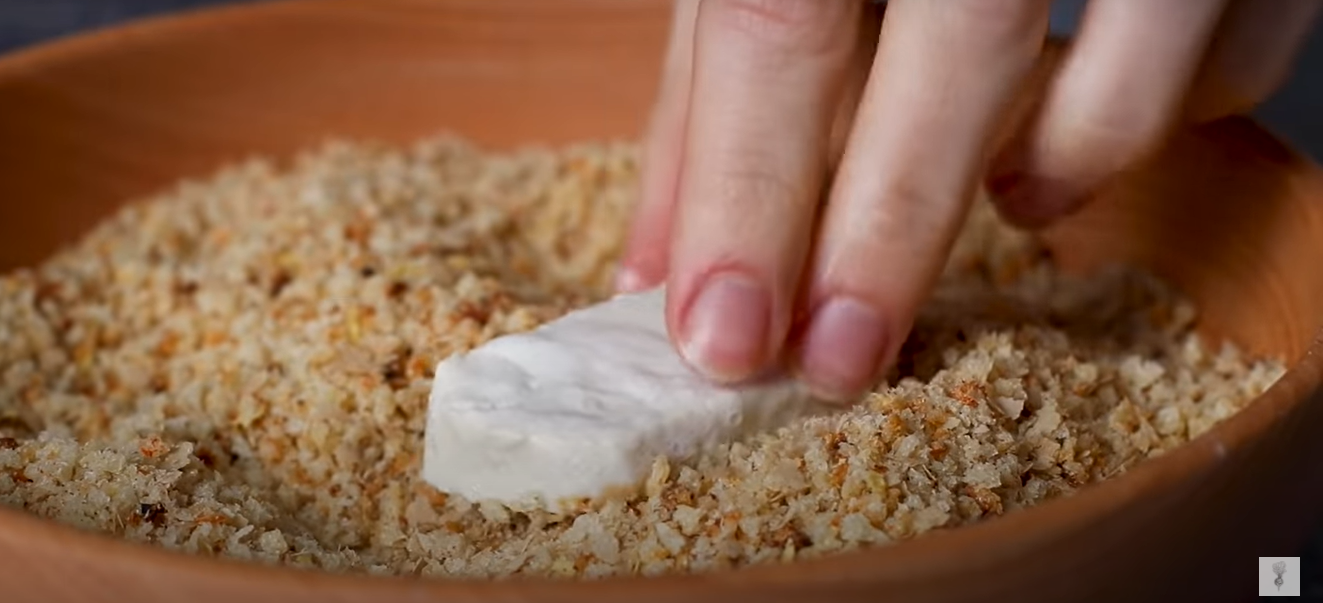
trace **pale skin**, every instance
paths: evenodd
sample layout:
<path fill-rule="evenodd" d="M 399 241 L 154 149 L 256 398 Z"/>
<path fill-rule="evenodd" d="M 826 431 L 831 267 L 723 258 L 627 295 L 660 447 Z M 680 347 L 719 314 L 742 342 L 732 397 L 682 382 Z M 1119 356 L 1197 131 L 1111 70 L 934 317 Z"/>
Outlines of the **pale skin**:
<path fill-rule="evenodd" d="M 716 381 L 734 383 L 787 369 L 826 400 L 855 400 L 891 365 L 942 266 L 980 185 L 986 185 L 1005 219 L 1024 228 L 1041 228 L 1077 210 L 1110 179 L 1154 150 L 1174 127 L 1248 111 L 1283 82 L 1323 0 L 1091 0 L 1072 46 L 1037 112 L 1008 137 L 999 128 L 1040 53 L 1047 33 L 1050 0 L 891 0 L 884 12 L 863 0 L 678 0 L 658 97 L 644 142 L 641 193 L 618 279 L 622 292 L 667 286 L 667 320 L 674 346 L 689 365 Z"/>

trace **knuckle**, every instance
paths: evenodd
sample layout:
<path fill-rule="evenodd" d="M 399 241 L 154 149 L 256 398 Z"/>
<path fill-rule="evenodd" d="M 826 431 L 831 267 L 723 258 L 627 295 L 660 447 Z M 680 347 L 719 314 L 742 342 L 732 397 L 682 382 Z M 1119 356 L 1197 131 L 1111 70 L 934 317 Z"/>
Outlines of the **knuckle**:
<path fill-rule="evenodd" d="M 903 180 L 890 188 L 881 203 L 873 204 L 871 220 L 875 225 L 886 229 L 880 231 L 896 236 L 902 236 L 925 247 L 930 241 L 922 239 L 939 238 L 951 227 L 950 219 L 958 200 L 932 188 L 921 186 L 911 180 Z"/>
<path fill-rule="evenodd" d="M 804 254 L 811 237 L 813 199 L 802 194 L 808 189 L 791 174 L 778 171 L 775 164 L 745 162 L 710 171 L 704 168 L 704 174 L 692 183 L 693 189 L 681 200 L 677 252 L 687 259 L 678 260 L 679 265 L 691 265 L 694 257 L 717 258 L 717 263 L 738 263 L 762 268 L 787 278 L 796 258 Z"/>
<path fill-rule="evenodd" d="M 959 197 L 950 195 L 947 191 L 924 186 L 912 180 L 903 180 L 890 185 L 874 202 L 856 204 L 841 215 L 845 218 L 837 223 L 832 237 L 847 242 L 866 257 L 915 257 L 914 250 L 933 249 L 940 248 L 943 240 L 951 236 L 959 223 L 962 208 Z"/>
<path fill-rule="evenodd" d="M 903 314 L 916 302 L 930 277 L 938 273 L 945 257 L 941 251 L 953 230 L 941 210 L 935 209 L 934 196 L 910 189 L 896 191 L 885 198 L 852 211 L 835 228 L 821 234 L 827 248 L 827 257 L 816 280 L 825 288 L 866 299 L 885 312 Z"/>
<path fill-rule="evenodd" d="M 719 179 L 716 200 L 726 213 L 737 215 L 761 215 L 784 216 L 796 211 L 805 196 L 786 174 L 780 173 L 769 167 L 747 165 L 735 169 L 727 170 Z"/>
<path fill-rule="evenodd" d="M 852 17 L 861 10 L 861 2 L 849 0 L 709 0 L 702 5 L 722 32 L 746 37 L 758 45 L 773 50 L 798 53 L 813 53 L 832 52 L 851 46 L 854 41 L 852 35 L 855 21 Z"/>

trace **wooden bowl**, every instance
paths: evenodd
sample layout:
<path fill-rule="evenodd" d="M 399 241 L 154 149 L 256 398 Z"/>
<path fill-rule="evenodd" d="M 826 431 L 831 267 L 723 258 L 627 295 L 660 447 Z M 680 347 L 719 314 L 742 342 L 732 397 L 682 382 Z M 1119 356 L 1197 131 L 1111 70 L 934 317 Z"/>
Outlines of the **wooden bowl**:
<path fill-rule="evenodd" d="M 187 556 L 89 534 L 10 510 L 0 511 L 0 600 L 64 602 L 269 601 L 318 603 L 400 601 L 646 602 L 809 601 L 1211 601 L 1253 595 L 1257 556 L 1295 554 L 1323 504 L 1323 343 L 1316 339 L 1323 313 L 1323 218 L 1323 174 L 1248 119 L 1232 119 L 1183 132 L 1169 149 L 1077 218 L 1047 234 L 1064 264 L 1082 270 L 1113 259 L 1145 264 L 1180 285 L 1204 310 L 1205 328 L 1259 351 L 1283 354 L 1293 363 L 1288 374 L 1251 407 L 1191 443 L 1115 479 L 1026 511 L 892 546 L 799 563 L 696 576 L 575 583 L 528 580 L 488 583 L 335 576 Z M 299 0 L 229 8 L 157 20 L 61 41 L 0 60 L 0 269 L 36 262 L 124 201 L 255 152 L 281 155 L 335 134 L 402 142 L 449 128 L 496 146 L 637 135 L 652 97 L 667 21 L 666 2 L 637 0 Z"/>

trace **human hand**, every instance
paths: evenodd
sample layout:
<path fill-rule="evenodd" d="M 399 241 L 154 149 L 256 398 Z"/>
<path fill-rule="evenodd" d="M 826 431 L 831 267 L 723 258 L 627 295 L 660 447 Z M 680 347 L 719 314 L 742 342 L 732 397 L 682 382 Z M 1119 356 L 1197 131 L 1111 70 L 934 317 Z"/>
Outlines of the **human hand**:
<path fill-rule="evenodd" d="M 862 0 L 678 0 L 659 95 L 645 140 L 641 194 L 618 282 L 624 291 L 667 285 L 667 321 L 676 347 L 690 365 L 717 381 L 740 382 L 786 361 L 820 396 L 844 401 L 864 391 L 892 361 L 941 270 L 979 184 L 986 182 L 1004 218 L 1022 227 L 1041 227 L 1077 209 L 1096 190 L 1159 146 L 1170 129 L 1184 122 L 1208 120 L 1247 110 L 1280 85 L 1319 8 L 1320 0 L 1091 0 L 1076 39 L 1032 119 L 1005 138 L 1000 128 L 1044 46 L 1051 0 L 891 0 L 885 14 Z"/>

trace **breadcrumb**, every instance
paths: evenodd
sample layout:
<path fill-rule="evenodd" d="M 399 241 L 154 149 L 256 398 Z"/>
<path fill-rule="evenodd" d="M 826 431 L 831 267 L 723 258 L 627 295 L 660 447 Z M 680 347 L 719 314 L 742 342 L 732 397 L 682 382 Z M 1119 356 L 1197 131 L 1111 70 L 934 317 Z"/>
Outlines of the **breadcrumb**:
<path fill-rule="evenodd" d="M 287 167 L 256 159 L 125 208 L 83 239 L 38 267 L 0 277 L 0 502 L 68 524 L 191 553 L 337 571 L 451 577 L 656 575 L 785 562 L 891 543 L 1022 509 L 1108 478 L 1181 444 L 1243 408 L 1285 371 L 1277 361 L 1246 357 L 1231 345 L 1207 346 L 1193 334 L 1194 310 L 1140 272 L 1117 270 L 1087 281 L 1062 277 L 1028 240 L 1001 225 L 981 202 L 889 381 L 855 408 L 740 441 L 688 462 L 659 462 L 639 497 L 607 502 L 570 517 L 523 512 L 435 492 L 418 475 L 430 373 L 439 359 L 503 334 L 522 331 L 607 295 L 637 175 L 633 144 L 594 144 L 493 154 L 447 136 L 403 148 L 343 142 L 308 151 Z"/>

